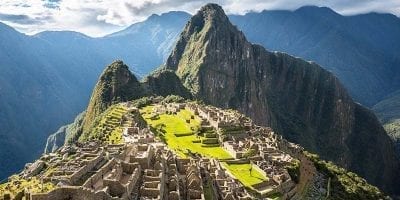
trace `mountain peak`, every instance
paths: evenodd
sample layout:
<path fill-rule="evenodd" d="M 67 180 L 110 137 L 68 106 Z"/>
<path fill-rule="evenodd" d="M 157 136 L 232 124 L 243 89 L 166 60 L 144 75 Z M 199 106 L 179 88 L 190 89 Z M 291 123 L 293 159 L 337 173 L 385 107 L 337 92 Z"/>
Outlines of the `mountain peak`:
<path fill-rule="evenodd" d="M 53 43 L 62 43 L 68 46 L 70 46 L 72 41 L 77 41 L 81 44 L 83 44 L 79 42 L 88 41 L 92 39 L 94 39 L 93 38 L 82 33 L 73 31 L 44 31 L 33 35 L 33 37 L 42 39 L 43 40 Z"/>
<path fill-rule="evenodd" d="M 188 82 L 183 84 L 196 93 L 198 88 L 191 88 L 191 86 L 196 85 L 197 80 L 191 79 L 190 76 L 196 74 L 201 66 L 199 65 L 206 56 L 215 55 L 219 48 L 224 48 L 224 45 L 230 44 L 230 41 L 244 41 L 245 39 L 244 35 L 233 25 L 231 23 L 222 8 L 222 7 L 216 4 L 207 4 L 200 9 L 190 20 L 186 25 L 172 53 L 167 60 L 166 65 L 167 69 L 176 70 L 179 77 L 187 77 Z M 189 65 L 183 63 L 185 63 L 192 63 Z"/>
<path fill-rule="evenodd" d="M 127 72 L 129 71 L 128 66 L 123 63 L 123 61 L 119 60 L 115 60 L 115 61 L 110 64 L 110 65 L 106 67 L 101 77 L 102 78 L 106 77 L 106 76 L 111 74 L 109 73 L 117 73 L 117 71 L 122 71 Z"/>
<path fill-rule="evenodd" d="M 195 16 L 194 15 L 191 21 L 196 22 L 198 22 L 193 24 L 196 25 L 204 25 L 208 24 L 212 25 L 213 24 L 217 24 L 221 25 L 226 23 L 230 24 L 229 20 L 221 6 L 217 4 L 209 3 L 201 8 Z M 198 23 L 201 22 L 203 23 Z"/>
<path fill-rule="evenodd" d="M 214 26 L 218 26 L 231 25 L 231 24 L 222 7 L 216 4 L 211 4 L 211 3 L 202 7 L 191 19 L 188 23 L 183 33 L 183 35 L 187 36 L 193 34 L 193 33 L 203 31 L 201 30 L 206 29 L 206 31 L 210 29 Z"/>
<path fill-rule="evenodd" d="M 220 5 L 212 3 L 208 3 L 210 4 L 207 4 L 200 9 L 197 15 L 199 14 L 203 14 L 203 16 L 207 16 L 211 18 L 226 17 L 226 15 L 224 11 Z"/>
<path fill-rule="evenodd" d="M 121 60 L 117 60 L 107 66 L 101 75 L 93 91 L 86 113 L 83 123 L 83 130 L 84 132 L 90 129 L 90 126 L 98 114 L 99 114 L 106 110 L 110 106 L 115 103 L 126 101 L 142 96 L 145 93 L 137 79 L 129 70 L 128 66 L 124 64 Z"/>
<path fill-rule="evenodd" d="M 375 184 L 380 185 L 387 184 L 389 189 L 396 180 L 395 174 L 399 164 L 397 159 L 392 159 L 395 154 L 393 145 L 382 129 L 375 118 L 359 106 L 355 105 L 348 93 L 336 77 L 316 64 L 312 64 L 301 59 L 293 57 L 283 53 L 273 53 L 258 45 L 254 45 L 247 41 L 243 33 L 230 23 L 221 7 L 215 4 L 207 4 L 188 22 L 166 64 L 167 69 L 174 70 L 184 86 L 191 93 L 194 98 L 218 107 L 236 109 L 247 115 L 259 124 L 270 126 L 292 141 L 302 144 L 305 148 L 318 153 L 322 156 L 351 169 L 362 175 Z M 387 154 L 376 155 L 373 162 L 379 161 L 379 165 L 373 165 L 363 160 L 370 157 L 376 152 L 383 151 L 382 146 L 386 146 Z M 358 141 L 364 135 L 374 138 L 375 144 Z M 378 180 L 375 175 L 380 173 L 384 167 L 386 172 Z M 366 129 L 358 128 L 372 122 L 371 128 Z M 306 7 L 302 9 L 315 9 L 316 7 Z M 345 142 L 337 138 L 344 138 Z M 361 151 L 357 155 L 352 153 Z"/>
<path fill-rule="evenodd" d="M 335 16 L 342 16 L 330 8 L 328 7 L 321 7 L 317 6 L 307 5 L 308 6 L 303 6 L 295 10 L 294 12 L 301 13 L 308 15 L 313 15 L 317 14 L 317 17 L 321 17 L 321 15 L 324 16 L 328 15 Z"/>
<path fill-rule="evenodd" d="M 146 21 L 157 20 L 175 20 L 180 17 L 185 18 L 186 18 L 191 15 L 190 14 L 186 12 L 182 11 L 171 11 L 167 12 L 159 14 L 153 14 L 146 19 Z"/>

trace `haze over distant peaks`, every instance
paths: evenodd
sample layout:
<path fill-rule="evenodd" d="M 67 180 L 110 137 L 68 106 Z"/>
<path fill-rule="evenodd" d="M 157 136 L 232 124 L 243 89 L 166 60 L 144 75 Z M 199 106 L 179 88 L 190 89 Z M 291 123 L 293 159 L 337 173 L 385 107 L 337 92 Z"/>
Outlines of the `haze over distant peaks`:
<path fill-rule="evenodd" d="M 125 30 L 107 37 L 93 38 L 77 33 L 60 31 L 45 32 L 32 36 L 24 35 L 5 25 L 0 23 L 0 67 L 0 89 L 5 95 L 0 95 L 0 105 L 2 109 L 0 123 L 1 132 L 7 140 L 0 140 L 0 162 L 5 164 L 0 166 L 0 177 L 4 177 L 21 168 L 25 163 L 41 153 L 48 134 L 56 131 L 59 126 L 72 121 L 73 116 L 82 111 L 87 104 L 92 90 L 103 68 L 116 59 L 122 59 L 139 79 L 166 61 L 190 15 L 182 12 L 171 12 L 166 14 L 152 16 L 146 21 L 134 24 Z M 399 89 L 399 65 L 400 31 L 399 18 L 389 14 L 379 14 L 375 13 L 352 16 L 341 16 L 326 8 L 306 7 L 293 11 L 264 11 L 260 13 L 249 13 L 243 16 L 232 15 L 228 18 L 233 22 L 248 40 L 264 46 L 269 50 L 280 51 L 309 60 L 314 61 L 337 76 L 354 99 L 364 105 L 372 106 L 389 94 Z M 205 76 L 182 67 L 178 77 L 173 70 L 159 71 L 147 79 L 147 89 L 159 94 L 175 93 L 188 95 L 188 88 L 205 93 L 205 89 L 199 86 Z M 246 87 L 237 87 L 238 93 L 217 94 L 226 98 L 234 96 L 233 100 L 219 103 L 224 106 L 233 105 L 245 109 L 239 102 L 250 102 L 260 97 L 257 92 L 251 92 L 255 88 L 247 88 L 250 78 L 242 77 L 233 77 L 241 80 L 240 84 Z M 187 57 L 179 62 L 191 64 L 201 71 L 207 71 L 196 62 L 202 63 L 211 61 L 222 65 L 208 70 L 217 69 L 226 65 L 221 61 L 224 56 L 240 55 L 234 51 L 224 55 L 213 51 L 217 58 L 205 57 L 204 52 L 194 52 L 198 57 Z M 194 38 L 189 42 L 208 52 L 213 49 L 225 52 L 219 46 L 203 45 L 203 38 Z M 293 64 L 299 61 L 288 62 L 286 54 L 268 54 L 269 58 L 276 57 L 283 58 L 271 61 L 272 63 Z M 271 114 L 264 119 L 271 119 L 271 124 L 275 124 L 273 118 L 298 118 L 286 115 L 277 116 Z M 303 127 L 305 123 L 288 120 L 290 127 Z M 262 48 L 257 46 L 253 48 L 248 49 L 258 49 L 260 52 L 249 52 L 249 56 L 260 57 Z M 274 100 L 269 102 L 283 104 L 284 99 L 262 95 Z M 297 108 L 288 107 L 300 113 L 305 108 L 300 102 Z M 366 141 L 382 142 L 387 140 L 376 140 L 375 136 L 370 138 L 361 137 Z M 311 143 L 324 144 L 316 138 L 304 139 Z M 232 87 L 224 82 L 211 82 L 216 86 Z M 300 136 L 293 134 L 288 136 L 300 141 Z M 208 38 L 214 38 L 203 31 L 199 33 Z M 325 154 L 341 155 L 342 151 L 333 153 L 329 151 Z M 259 105 L 252 103 L 252 108 L 246 108 L 253 111 Z M 174 89 L 165 83 L 176 82 Z M 296 82 L 286 87 L 304 85 Z M 17 152 L 36 152 L 29 155 Z M 228 75 L 238 73 L 230 69 Z M 243 56 L 247 58 L 247 52 L 241 52 Z M 358 137 L 349 137 L 355 142 Z M 274 108 L 274 104 L 263 107 Z M 224 39 L 228 45 L 232 42 Z M 265 116 L 257 114 L 259 119 Z M 364 152 L 357 152 L 353 157 Z M 271 109 L 270 113 L 278 113 Z M 223 45 L 218 42 L 213 45 Z M 371 120 L 373 125 L 377 120 Z M 296 130 L 288 133 L 300 132 Z M 242 63 L 229 63 L 235 65 Z M 377 132 L 381 134 L 380 128 Z"/>

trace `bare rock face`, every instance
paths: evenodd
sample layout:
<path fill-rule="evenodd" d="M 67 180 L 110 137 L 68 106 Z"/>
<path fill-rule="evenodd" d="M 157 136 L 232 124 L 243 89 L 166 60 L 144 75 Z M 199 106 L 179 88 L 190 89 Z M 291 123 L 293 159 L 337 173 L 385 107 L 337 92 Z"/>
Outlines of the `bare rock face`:
<path fill-rule="evenodd" d="M 52 134 L 47 138 L 46 145 L 44 151 L 45 154 L 54 152 L 55 151 L 59 148 L 64 145 L 66 133 L 66 130 L 68 125 L 67 125 L 60 127 L 56 132 Z"/>
<path fill-rule="evenodd" d="M 342 85 L 336 77 L 316 64 L 299 59 L 283 53 L 269 52 L 262 47 L 248 42 L 242 32 L 232 25 L 220 6 L 213 4 L 208 4 L 201 9 L 187 24 L 166 64 L 166 68 L 174 71 L 181 80 L 184 86 L 198 99 L 218 107 L 237 109 L 250 117 L 260 125 L 270 126 L 291 141 L 299 143 L 308 150 L 320 154 L 322 158 L 330 160 L 365 177 L 368 181 L 380 187 L 385 191 L 393 194 L 398 192 L 398 175 L 399 163 L 395 153 L 393 144 L 380 125 L 376 118 L 371 112 L 359 105 L 355 104 Z"/>
<path fill-rule="evenodd" d="M 82 126 L 83 120 L 85 117 L 85 113 L 87 112 L 81 112 L 75 119 L 73 123 L 60 127 L 58 131 L 57 132 L 52 134 L 48 137 L 44 151 L 45 154 L 54 152 L 66 144 L 72 143 L 73 142 L 77 140 L 80 135 L 82 131 Z"/>
<path fill-rule="evenodd" d="M 178 77 L 175 73 L 174 71 L 161 68 L 161 69 L 155 71 L 150 75 L 145 78 L 142 84 L 148 93 L 158 96 L 178 95 L 185 98 L 191 98 L 191 94 L 190 93 L 183 85 Z"/>

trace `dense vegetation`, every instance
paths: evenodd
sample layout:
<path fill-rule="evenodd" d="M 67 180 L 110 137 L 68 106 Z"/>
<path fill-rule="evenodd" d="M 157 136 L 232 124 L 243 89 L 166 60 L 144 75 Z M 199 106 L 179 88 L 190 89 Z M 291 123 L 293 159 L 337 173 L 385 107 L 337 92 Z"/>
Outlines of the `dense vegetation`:
<path fill-rule="evenodd" d="M 396 144 L 396 149 L 399 155 L 400 155 L 400 118 L 398 119 L 391 120 L 391 121 L 384 124 L 384 128 L 388 134 L 393 140 Z"/>
<path fill-rule="evenodd" d="M 115 61 L 104 70 L 97 83 L 93 91 L 86 113 L 83 123 L 83 133 L 87 132 L 91 124 L 96 117 L 98 115 L 104 111 L 113 104 L 120 102 L 127 101 L 141 97 L 146 93 L 134 75 L 129 71 L 128 66 L 121 61 Z"/>
<path fill-rule="evenodd" d="M 286 168 L 292 180 L 297 183 L 299 182 L 300 174 L 300 161 L 296 160 L 295 160 L 290 164 L 292 165 L 288 165 Z"/>
<path fill-rule="evenodd" d="M 91 128 L 86 132 L 85 132 L 80 136 L 78 141 L 85 141 L 98 140 L 106 143 L 113 144 L 119 144 L 123 142 L 122 133 L 122 124 L 120 124 L 122 117 L 127 111 L 123 105 L 119 104 L 114 104 L 105 111 L 96 117 L 92 124 Z"/>
<path fill-rule="evenodd" d="M 175 73 L 174 71 L 165 69 L 166 68 L 162 67 L 153 72 L 148 76 L 143 79 L 143 85 L 149 93 L 159 96 L 178 95 L 189 99 L 191 96 L 190 92 L 185 88 L 178 77 Z"/>
<path fill-rule="evenodd" d="M 310 152 L 304 152 L 305 155 L 312 160 L 314 164 L 318 171 L 329 177 L 331 181 L 330 186 L 330 194 L 329 199 L 344 199 L 348 200 L 371 199 L 386 199 L 387 197 L 379 191 L 379 189 L 367 183 L 367 181 L 354 173 L 346 171 L 346 170 L 336 165 L 331 162 L 327 162 L 320 159 L 318 155 L 309 153 Z"/>

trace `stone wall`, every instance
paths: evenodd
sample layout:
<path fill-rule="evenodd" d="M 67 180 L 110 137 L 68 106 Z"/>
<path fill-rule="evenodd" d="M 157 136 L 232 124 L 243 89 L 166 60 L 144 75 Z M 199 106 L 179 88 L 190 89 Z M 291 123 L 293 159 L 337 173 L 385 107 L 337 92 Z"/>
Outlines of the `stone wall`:
<path fill-rule="evenodd" d="M 34 194 L 33 193 L 30 197 L 31 200 L 53 200 L 64 199 L 85 200 L 116 200 L 116 198 L 113 198 L 103 191 L 95 192 L 86 188 L 73 186 L 70 186 L 66 187 L 58 188 L 48 193 Z"/>
<path fill-rule="evenodd" d="M 102 155 L 99 155 L 94 159 L 90 161 L 85 165 L 82 167 L 76 172 L 71 175 L 70 180 L 72 185 L 76 184 L 79 179 L 84 175 L 90 171 L 92 169 L 103 159 L 104 159 Z"/>
<path fill-rule="evenodd" d="M 126 184 L 126 188 L 127 192 L 126 195 L 130 195 L 132 192 L 134 188 L 137 184 L 140 178 L 141 170 L 140 165 L 138 165 L 138 169 L 137 167 L 134 172 L 133 172 L 131 177 L 127 185 Z"/>
<path fill-rule="evenodd" d="M 108 192 L 109 192 L 111 196 L 117 197 L 121 198 L 123 194 L 127 192 L 125 187 L 117 180 L 104 179 L 103 182 L 103 184 L 109 188 Z"/>
<path fill-rule="evenodd" d="M 107 163 L 101 168 L 97 171 L 99 172 L 95 174 L 86 181 L 83 185 L 83 186 L 87 188 L 91 188 L 91 184 L 96 182 L 101 179 L 105 175 L 107 171 L 110 171 L 115 164 L 116 162 L 116 160 L 114 158 Z"/>
<path fill-rule="evenodd" d="M 150 198 L 161 199 L 160 196 L 160 190 L 157 188 L 143 188 L 142 187 L 141 192 L 142 195 Z"/>

